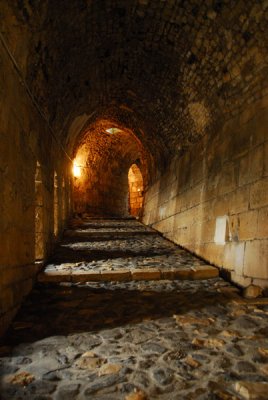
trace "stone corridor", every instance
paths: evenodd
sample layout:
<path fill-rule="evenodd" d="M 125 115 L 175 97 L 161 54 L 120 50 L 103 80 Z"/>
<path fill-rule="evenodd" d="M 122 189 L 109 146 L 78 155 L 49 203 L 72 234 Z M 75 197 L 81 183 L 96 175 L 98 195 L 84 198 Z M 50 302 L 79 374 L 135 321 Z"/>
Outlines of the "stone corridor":
<path fill-rule="evenodd" d="M 268 396 L 268 0 L 0 0 L 0 400 L 159 400 L 265 400 Z"/>
<path fill-rule="evenodd" d="M 32 399 L 39 400 L 97 399 L 102 400 L 205 399 L 266 399 L 268 384 L 268 299 L 244 299 L 238 289 L 218 276 L 218 270 L 210 266 L 162 237 L 153 230 L 132 219 L 108 219 L 74 218 L 43 272 L 39 274 L 38 282 L 11 325 L 0 347 L 1 399 L 6 400 Z"/>

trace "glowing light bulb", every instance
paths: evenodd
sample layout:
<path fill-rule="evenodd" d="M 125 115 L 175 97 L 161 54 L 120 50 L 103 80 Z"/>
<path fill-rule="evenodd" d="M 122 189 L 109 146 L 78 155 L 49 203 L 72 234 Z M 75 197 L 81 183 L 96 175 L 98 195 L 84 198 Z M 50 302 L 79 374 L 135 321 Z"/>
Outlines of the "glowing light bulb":
<path fill-rule="evenodd" d="M 74 177 L 78 178 L 79 177 L 81 176 L 81 167 L 75 164 L 73 164 L 73 173 Z"/>

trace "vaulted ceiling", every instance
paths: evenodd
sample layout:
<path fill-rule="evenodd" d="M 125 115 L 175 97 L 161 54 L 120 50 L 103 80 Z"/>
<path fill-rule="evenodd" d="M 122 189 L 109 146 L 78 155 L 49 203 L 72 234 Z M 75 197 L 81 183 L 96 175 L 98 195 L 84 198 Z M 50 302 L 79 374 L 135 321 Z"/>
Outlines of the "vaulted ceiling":
<path fill-rule="evenodd" d="M 225 120 L 240 112 L 245 105 L 255 100 L 268 78 L 267 46 L 268 3 L 264 0 L 116 0 L 0 0 L 0 12 L 1 32 L 19 65 L 32 92 L 64 145 L 73 151 L 83 130 L 88 131 L 90 125 L 105 120 L 131 130 L 141 142 L 147 151 L 164 164 L 169 157 L 182 151 L 205 134 L 215 129 Z"/>

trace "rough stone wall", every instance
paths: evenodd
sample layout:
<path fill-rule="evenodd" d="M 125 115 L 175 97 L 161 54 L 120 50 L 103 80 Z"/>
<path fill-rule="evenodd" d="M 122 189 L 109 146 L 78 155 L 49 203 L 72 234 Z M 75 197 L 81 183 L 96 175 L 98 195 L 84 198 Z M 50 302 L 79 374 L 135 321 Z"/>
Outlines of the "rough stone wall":
<path fill-rule="evenodd" d="M 50 252 L 53 245 L 53 168 L 57 168 L 61 176 L 68 174 L 67 165 L 58 147 L 51 148 L 52 139 L 45 122 L 33 104 L 6 51 L 0 42 L 0 137 L 0 337 L 17 311 L 20 304 L 25 295 L 31 290 L 35 275 L 39 267 L 35 260 L 39 258 L 35 244 L 36 230 L 42 228 L 41 236 L 43 241 L 42 250 L 44 259 Z M 36 188 L 36 182 L 37 161 L 40 165 L 38 179 L 42 183 Z M 61 201 L 68 193 L 60 191 L 60 197 Z M 38 198 L 42 197 L 42 202 L 36 203 L 36 192 L 38 192 Z M 60 216 L 59 226 L 63 227 L 63 216 Z M 42 208 L 42 224 L 40 218 L 40 210 Z"/>
<path fill-rule="evenodd" d="M 241 285 L 246 286 L 252 282 L 263 287 L 268 287 L 268 131 L 268 97 L 266 89 L 266 96 L 243 109 L 242 113 L 226 122 L 223 127 L 213 134 L 206 135 L 201 142 L 195 145 L 180 158 L 174 158 L 168 170 L 146 193 L 145 204 L 144 223 L 152 225 L 156 229 L 163 232 L 165 236 L 216 265 L 230 271 L 231 279 Z"/>

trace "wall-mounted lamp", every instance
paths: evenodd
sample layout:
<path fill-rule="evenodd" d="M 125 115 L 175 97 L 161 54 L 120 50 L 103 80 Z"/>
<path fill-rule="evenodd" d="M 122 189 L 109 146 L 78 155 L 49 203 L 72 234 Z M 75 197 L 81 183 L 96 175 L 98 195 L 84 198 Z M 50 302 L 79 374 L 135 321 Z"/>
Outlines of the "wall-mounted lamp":
<path fill-rule="evenodd" d="M 77 178 L 81 176 L 81 167 L 75 164 L 73 164 L 73 175 L 76 179 Z"/>

